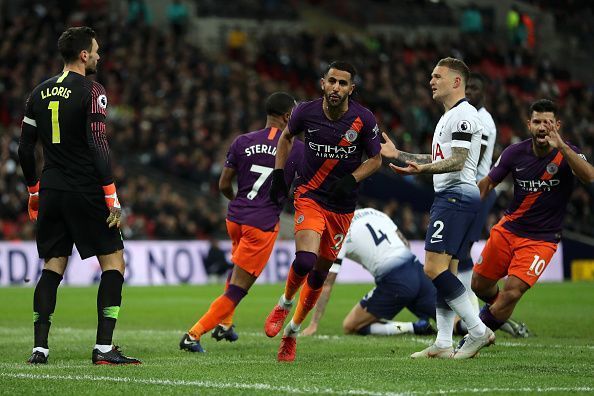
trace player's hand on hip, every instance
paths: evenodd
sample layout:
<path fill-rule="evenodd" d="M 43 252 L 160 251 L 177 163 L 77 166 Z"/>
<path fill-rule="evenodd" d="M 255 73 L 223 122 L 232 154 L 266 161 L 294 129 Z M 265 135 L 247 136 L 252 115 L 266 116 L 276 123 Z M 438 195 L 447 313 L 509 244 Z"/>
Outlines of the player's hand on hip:
<path fill-rule="evenodd" d="M 30 220 L 34 221 L 37 220 L 38 215 L 39 203 L 39 188 L 40 182 L 39 184 L 39 180 L 35 185 L 27 187 L 29 192 L 28 207 L 28 212 Z"/>
<path fill-rule="evenodd" d="M 288 195 L 288 187 L 285 180 L 284 173 L 284 169 L 274 169 L 272 173 L 272 183 L 269 192 L 269 197 L 272 202 L 276 204 L 280 204 L 280 201 Z"/>
<path fill-rule="evenodd" d="M 119 228 L 121 223 L 121 206 L 118 199 L 116 190 L 114 183 L 102 187 L 105 195 L 105 201 L 110 213 L 106 221 L 109 228 L 115 226 Z"/>
<path fill-rule="evenodd" d="M 421 169 L 419 164 L 415 162 L 411 161 L 406 161 L 407 167 L 400 167 L 393 164 L 389 164 L 391 170 L 395 172 L 396 173 L 406 175 L 412 175 L 421 173 Z"/>
<path fill-rule="evenodd" d="M 352 174 L 349 174 L 334 182 L 330 187 L 330 193 L 329 200 L 333 202 L 338 201 L 351 194 L 351 193 L 356 186 L 357 182 L 355 178 Z"/>
<path fill-rule="evenodd" d="M 399 150 L 397 149 L 396 148 L 394 144 L 385 132 L 382 132 L 382 136 L 384 141 L 383 143 L 380 143 L 381 147 L 381 152 L 380 152 L 383 157 L 393 159 L 397 159 L 399 154 Z"/>

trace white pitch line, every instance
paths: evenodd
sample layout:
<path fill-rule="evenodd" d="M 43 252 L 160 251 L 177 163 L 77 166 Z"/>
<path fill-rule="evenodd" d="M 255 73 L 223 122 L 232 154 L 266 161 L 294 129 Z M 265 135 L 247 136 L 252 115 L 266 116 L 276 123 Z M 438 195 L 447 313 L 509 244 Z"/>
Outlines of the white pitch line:
<path fill-rule="evenodd" d="M 421 392 L 415 391 L 409 393 L 418 394 L 447 394 L 470 393 L 517 393 L 524 392 L 528 393 L 545 392 L 561 392 L 565 393 L 582 392 L 590 392 L 594 391 L 594 388 L 590 387 L 537 387 L 535 388 L 524 387 L 520 388 L 468 388 L 444 390 Z"/>
<path fill-rule="evenodd" d="M 187 386 L 191 387 L 221 389 L 235 389 L 265 391 L 302 394 L 306 393 L 329 394 L 352 394 L 370 396 L 394 396 L 417 395 L 475 393 L 509 393 L 562 392 L 566 393 L 575 392 L 593 392 L 594 388 L 590 387 L 540 387 L 532 388 L 528 387 L 514 388 L 471 388 L 419 391 L 380 392 L 357 389 L 342 390 L 330 388 L 281 386 L 264 383 L 253 383 L 202 381 L 171 380 L 150 378 L 144 379 L 125 377 L 113 377 L 86 375 L 62 375 L 15 373 L 8 373 L 0 372 L 0 377 L 19 379 L 42 380 L 55 380 L 103 382 L 129 383 L 133 384 L 177 386 L 183 387 Z"/>
<path fill-rule="evenodd" d="M 149 378 L 145 379 L 141 379 L 126 377 L 114 377 L 83 375 L 60 375 L 40 374 L 18 373 L 6 373 L 0 372 L 0 377 L 21 379 L 42 380 L 90 381 L 126 383 L 148 385 L 186 386 L 202 388 L 225 389 L 235 389 L 265 391 L 299 394 L 351 394 L 371 396 L 404 396 L 404 393 L 396 393 L 376 392 L 356 389 L 346 390 L 337 390 L 330 388 L 281 386 L 264 383 L 254 383 L 199 381 L 173 380 Z"/>

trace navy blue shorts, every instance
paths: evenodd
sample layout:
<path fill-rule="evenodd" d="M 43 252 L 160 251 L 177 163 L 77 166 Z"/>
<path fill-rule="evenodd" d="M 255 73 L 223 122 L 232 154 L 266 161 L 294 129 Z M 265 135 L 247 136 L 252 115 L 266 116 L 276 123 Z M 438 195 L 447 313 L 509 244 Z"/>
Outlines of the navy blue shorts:
<path fill-rule="evenodd" d="M 486 198 L 481 204 L 479 212 L 471 226 L 470 235 L 467 248 L 469 253 L 473 243 L 481 239 L 483 230 L 485 227 L 487 218 L 497 199 L 497 194 L 495 190 L 492 190 Z M 473 261 L 471 257 L 467 257 L 459 262 L 458 269 L 459 272 L 467 271 L 473 269 Z"/>
<path fill-rule="evenodd" d="M 403 308 L 407 308 L 420 319 L 435 318 L 436 291 L 432 283 L 424 273 L 422 265 L 415 257 L 408 262 L 397 267 L 376 281 L 376 287 L 360 300 L 360 305 L 370 313 L 378 318 L 390 320 L 396 316 Z"/>
<path fill-rule="evenodd" d="M 471 227 L 471 241 L 475 242 L 481 239 L 483 230 L 485 226 L 487 218 L 491 210 L 495 203 L 497 198 L 497 194 L 495 190 L 491 190 L 491 191 L 484 201 L 481 201 L 480 209 Z"/>
<path fill-rule="evenodd" d="M 463 259 L 467 257 L 471 234 L 471 227 L 475 219 L 480 208 L 480 199 L 477 193 L 467 194 L 460 192 L 451 192 L 445 191 L 436 194 L 433 204 L 430 211 L 430 218 L 425 243 L 425 250 L 438 253 L 446 253 L 458 259 Z"/>

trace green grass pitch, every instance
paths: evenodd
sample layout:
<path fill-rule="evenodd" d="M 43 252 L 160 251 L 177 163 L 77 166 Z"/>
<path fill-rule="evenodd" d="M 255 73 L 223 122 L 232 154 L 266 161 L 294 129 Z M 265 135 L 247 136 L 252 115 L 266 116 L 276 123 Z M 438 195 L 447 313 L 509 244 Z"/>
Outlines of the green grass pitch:
<path fill-rule="evenodd" d="M 25 364 L 32 347 L 32 288 L 0 288 L 0 394 L 99 394 L 106 395 L 129 394 L 265 394 L 346 394 L 369 395 L 410 394 L 561 394 L 594 392 L 594 283 L 542 284 L 531 289 L 517 308 L 514 317 L 526 322 L 537 336 L 529 339 L 513 339 L 499 332 L 496 345 L 482 351 L 479 357 L 466 361 L 438 360 L 413 361 L 409 355 L 431 343 L 432 338 L 411 336 L 379 337 L 345 336 L 341 334 L 341 320 L 355 303 L 370 289 L 370 285 L 337 285 L 320 327 L 318 336 L 298 339 L 297 358 L 293 364 L 275 362 L 279 338 L 269 339 L 263 334 L 263 321 L 282 291 L 282 285 L 256 285 L 240 305 L 235 320 L 240 339 L 236 343 L 216 342 L 207 334 L 202 338 L 207 354 L 192 354 L 178 350 L 178 342 L 183 332 L 195 322 L 221 290 L 222 285 L 165 287 L 126 287 L 123 303 L 114 341 L 123 347 L 125 353 L 143 359 L 144 365 L 120 367 L 92 366 L 90 357 L 95 335 L 95 288 L 60 288 L 50 339 L 50 364 L 37 368 Z M 408 320 L 414 317 L 406 310 L 397 319 Z"/>

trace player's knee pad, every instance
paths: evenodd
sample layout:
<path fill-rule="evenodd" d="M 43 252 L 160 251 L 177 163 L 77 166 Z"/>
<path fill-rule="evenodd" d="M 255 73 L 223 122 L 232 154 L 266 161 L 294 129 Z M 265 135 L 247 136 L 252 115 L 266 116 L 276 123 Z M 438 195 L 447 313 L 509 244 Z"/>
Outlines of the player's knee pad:
<path fill-rule="evenodd" d="M 304 276 L 310 272 L 314 266 L 317 260 L 317 255 L 312 252 L 302 251 L 298 251 L 295 255 L 295 259 L 292 265 L 294 272 L 301 276 Z"/>

